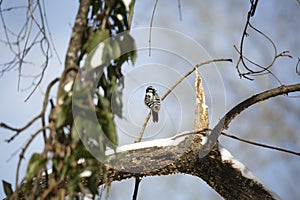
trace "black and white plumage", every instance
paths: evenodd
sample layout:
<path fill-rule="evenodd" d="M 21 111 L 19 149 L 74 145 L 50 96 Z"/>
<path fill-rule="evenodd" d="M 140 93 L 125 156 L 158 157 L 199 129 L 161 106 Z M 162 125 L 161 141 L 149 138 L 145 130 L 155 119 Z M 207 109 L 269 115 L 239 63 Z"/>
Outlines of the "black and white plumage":
<path fill-rule="evenodd" d="M 158 122 L 158 113 L 160 109 L 161 104 L 161 100 L 158 94 L 157 93 L 156 89 L 155 89 L 151 86 L 150 86 L 146 88 L 146 92 L 145 96 L 144 101 L 147 107 L 151 110 L 152 118 L 153 122 Z"/>

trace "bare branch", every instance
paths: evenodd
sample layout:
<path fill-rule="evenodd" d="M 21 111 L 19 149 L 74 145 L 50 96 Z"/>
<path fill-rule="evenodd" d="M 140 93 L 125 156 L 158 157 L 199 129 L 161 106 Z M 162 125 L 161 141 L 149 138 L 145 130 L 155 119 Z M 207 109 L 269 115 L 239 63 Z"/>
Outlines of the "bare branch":
<path fill-rule="evenodd" d="M 158 0 L 156 0 L 154 5 L 151 17 L 150 25 L 149 38 L 148 42 L 149 44 L 149 56 L 151 56 L 151 44 L 152 34 L 152 30 L 154 18 L 154 16 L 158 2 Z"/>
<path fill-rule="evenodd" d="M 300 59 L 299 57 L 296 65 L 296 72 L 298 75 L 299 77 L 300 75 L 300 71 L 299 67 Z"/>
<path fill-rule="evenodd" d="M 8 139 L 4 140 L 9 143 L 10 142 L 23 131 L 25 130 L 32 125 L 35 121 L 41 117 L 41 114 L 40 114 L 38 115 L 31 120 L 23 127 L 19 128 L 15 128 L 4 123 L 0 123 L 0 127 L 5 128 L 12 131 L 16 131 L 16 132 L 13 136 Z"/>
<path fill-rule="evenodd" d="M 254 142 L 249 140 L 243 139 L 233 135 L 223 132 L 221 134 L 227 137 L 243 142 L 254 145 L 259 146 L 265 148 L 271 149 L 283 152 L 296 155 L 299 156 L 300 156 L 300 153 L 298 152 L 293 151 L 277 147 L 273 146 L 260 143 Z"/>
<path fill-rule="evenodd" d="M 228 129 L 228 127 L 231 121 L 238 115 L 243 111 L 249 107 L 259 102 L 261 102 L 273 97 L 275 97 L 281 95 L 287 95 L 290 93 L 295 92 L 299 92 L 300 90 L 300 84 L 293 84 L 295 85 L 282 86 L 272 89 L 263 92 L 255 95 L 245 100 L 234 107 L 228 112 L 227 112 L 224 116 L 213 129 L 208 137 L 208 141 L 205 143 L 204 147 L 201 152 L 199 152 L 200 157 L 202 157 L 206 156 L 215 145 L 217 142 L 217 140 L 220 135 L 224 129 Z"/>
<path fill-rule="evenodd" d="M 270 74 L 281 84 L 279 80 L 270 70 L 270 69 L 274 64 L 277 59 L 278 58 L 283 56 L 290 57 L 291 59 L 291 55 L 288 54 L 288 51 L 284 51 L 278 54 L 277 52 L 277 48 L 275 44 L 270 37 L 267 36 L 267 35 L 251 24 L 250 20 L 254 15 L 257 8 L 258 2 L 260 0 L 250 0 L 251 6 L 249 11 L 248 12 L 246 21 L 244 29 L 242 35 L 240 43 L 239 49 L 235 46 L 234 45 L 235 50 L 239 53 L 239 58 L 236 64 L 236 68 L 238 72 L 239 76 L 245 78 L 249 80 L 254 80 L 248 76 L 255 76 L 267 74 Z M 271 45 L 274 50 L 274 55 L 269 65 L 263 66 L 249 59 L 247 59 L 243 52 L 244 48 L 245 38 L 249 36 L 248 31 L 247 33 L 249 27 L 250 28 L 260 35 L 264 37 L 267 41 L 269 41 Z M 247 66 L 246 61 L 251 62 L 249 63 L 259 68 L 258 70 L 252 69 L 248 64 Z M 239 68 L 240 64 L 245 68 L 246 72 L 241 72 Z"/>
<path fill-rule="evenodd" d="M 33 89 L 25 100 L 26 102 L 36 90 L 40 84 L 44 76 L 45 71 L 48 65 L 51 54 L 51 45 L 48 39 L 48 34 L 47 36 L 44 20 L 45 15 L 44 14 L 45 10 L 43 10 L 40 1 L 28 1 L 26 6 L 20 6 L 5 8 L 0 11 L 1 20 L 3 27 L 5 35 L 5 41 L 0 41 L 8 45 L 10 51 L 13 55 L 12 60 L 0 65 L 2 65 L 1 73 L 8 71 L 18 66 L 18 80 L 17 89 L 20 90 L 20 86 L 22 74 L 22 69 L 24 64 L 29 63 L 25 60 L 30 51 L 32 51 L 36 45 L 40 45 L 40 52 L 44 55 L 44 60 L 42 64 L 42 70 L 39 76 L 39 80 L 33 84 Z M 16 33 L 9 28 L 6 24 L 5 19 L 3 12 L 12 11 L 10 10 L 17 9 L 25 10 L 26 17 L 24 19 L 23 25 L 20 26 L 20 30 Z"/>
<path fill-rule="evenodd" d="M 139 185 L 142 179 L 138 177 L 136 177 L 135 180 L 135 184 L 133 198 L 131 199 L 136 200 L 137 199 L 138 189 L 139 189 Z"/>
<path fill-rule="evenodd" d="M 24 155 L 27 149 L 32 142 L 38 134 L 44 130 L 48 129 L 50 127 L 48 126 L 44 127 L 43 127 L 34 133 L 33 133 L 31 137 L 22 149 L 21 153 L 19 155 L 19 161 L 18 161 L 16 173 L 15 192 L 14 194 L 18 194 L 18 190 L 19 186 L 18 188 L 19 176 L 19 172 L 22 160 L 24 157 Z"/>
<path fill-rule="evenodd" d="M 178 4 L 179 20 L 182 21 L 182 12 L 181 1 L 179 0 L 178 1 L 177 5 Z"/>

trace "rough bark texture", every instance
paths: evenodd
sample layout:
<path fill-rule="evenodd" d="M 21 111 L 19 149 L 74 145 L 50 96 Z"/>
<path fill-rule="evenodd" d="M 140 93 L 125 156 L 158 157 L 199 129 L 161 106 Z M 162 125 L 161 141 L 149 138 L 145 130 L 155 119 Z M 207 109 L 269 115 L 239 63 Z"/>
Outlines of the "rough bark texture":
<path fill-rule="evenodd" d="M 201 178 L 225 199 L 274 199 L 270 193 L 259 183 L 251 179 L 245 178 L 240 171 L 232 167 L 231 163 L 222 161 L 218 148 L 216 147 L 204 158 L 200 159 L 198 151 L 201 147 L 201 141 L 203 136 L 200 134 L 196 134 L 187 138 L 177 146 L 171 146 L 159 148 L 156 147 L 140 149 L 127 152 L 125 155 L 119 156 L 119 161 L 114 165 L 114 169 L 111 164 L 106 164 L 108 172 L 109 181 L 118 181 L 129 178 L 136 177 L 163 175 L 167 175 L 177 173 L 189 174 Z M 102 170 L 100 170 L 99 184 L 103 184 Z M 190 143 L 191 137 L 193 140 L 191 144 Z M 187 147 L 188 143 L 191 145 Z"/>

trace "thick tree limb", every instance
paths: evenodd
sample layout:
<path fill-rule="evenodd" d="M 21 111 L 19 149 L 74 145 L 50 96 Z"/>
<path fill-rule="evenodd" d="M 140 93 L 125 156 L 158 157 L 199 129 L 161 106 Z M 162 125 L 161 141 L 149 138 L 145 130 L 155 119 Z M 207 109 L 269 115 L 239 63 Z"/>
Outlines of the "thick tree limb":
<path fill-rule="evenodd" d="M 154 145 L 149 147 L 149 142 L 143 142 L 139 143 L 140 147 L 145 143 L 146 148 L 142 148 L 136 149 L 135 144 L 129 145 L 133 150 L 124 151 L 117 153 L 114 157 L 119 159 L 117 161 L 113 161 L 106 163 L 106 168 L 108 171 L 107 177 L 109 177 L 109 181 L 113 181 L 136 177 L 168 175 L 170 174 L 181 173 L 193 175 L 202 179 L 224 198 L 229 199 L 277 199 L 256 179 L 245 177 L 241 170 L 235 167 L 231 161 L 223 160 L 221 154 L 216 146 L 207 156 L 202 159 L 199 158 L 199 151 L 202 147 L 202 143 L 206 140 L 205 131 L 202 132 L 192 132 L 182 140 L 183 139 L 175 135 L 173 138 L 165 139 L 165 143 L 174 139 L 181 141 L 176 145 L 170 145 L 166 146 L 160 145 L 160 141 L 150 141 Z M 101 166 L 99 180 L 99 184 L 104 184 L 103 173 Z"/>
<path fill-rule="evenodd" d="M 66 54 L 64 70 L 62 75 L 61 78 L 58 93 L 58 99 L 60 96 L 60 89 L 70 80 L 74 80 L 76 75 L 76 72 L 74 72 L 74 69 L 79 69 L 78 62 L 78 57 L 82 46 L 82 42 L 84 35 L 86 29 L 89 9 L 90 4 L 90 0 L 80 0 L 80 3 L 78 11 L 76 17 L 75 24 L 74 24 L 68 49 Z"/>

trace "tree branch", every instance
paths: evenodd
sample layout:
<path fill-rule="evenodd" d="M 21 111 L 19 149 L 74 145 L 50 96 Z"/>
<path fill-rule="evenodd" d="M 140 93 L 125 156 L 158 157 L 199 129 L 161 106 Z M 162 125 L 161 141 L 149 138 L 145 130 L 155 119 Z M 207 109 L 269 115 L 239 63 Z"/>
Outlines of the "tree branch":
<path fill-rule="evenodd" d="M 208 137 L 208 140 L 199 154 L 200 157 L 205 157 L 215 145 L 217 142 L 218 137 L 219 137 L 223 130 L 228 129 L 228 127 L 231 121 L 238 115 L 243 111 L 249 107 L 259 102 L 261 102 L 270 98 L 275 97 L 281 95 L 288 95 L 288 93 L 290 93 L 300 91 L 300 84 L 293 84 L 295 85 L 282 86 L 272 89 L 263 92 L 255 95 L 245 100 L 237 105 L 228 112 L 225 115 L 212 130 Z"/>
<path fill-rule="evenodd" d="M 297 152 L 281 148 L 273 146 L 260 143 L 256 142 L 255 142 L 241 138 L 238 137 L 224 132 L 220 133 L 225 136 L 239 141 L 253 145 L 258 146 L 265 148 L 272 149 L 274 150 L 283 152 L 295 155 L 300 156 L 300 152 Z"/>
<path fill-rule="evenodd" d="M 235 167 L 231 161 L 226 160 L 219 151 L 216 145 L 208 155 L 201 160 L 198 153 L 206 139 L 206 130 L 203 131 L 183 133 L 181 137 L 177 135 L 170 138 L 156 140 L 123 146 L 117 149 L 118 153 L 110 156 L 109 162 L 105 163 L 106 167 L 106 176 L 103 171 L 103 167 L 100 167 L 99 184 L 104 184 L 104 176 L 108 177 L 110 182 L 136 177 L 168 175 L 178 173 L 189 174 L 201 178 L 223 197 L 227 199 L 275 199 L 265 186 L 253 177 L 246 177 L 240 169 Z M 117 160 L 113 158 L 118 158 Z"/>
<path fill-rule="evenodd" d="M 65 62 L 65 67 L 62 75 L 61 76 L 58 93 L 58 99 L 60 96 L 60 90 L 63 86 L 69 79 L 74 80 L 77 73 L 69 69 L 74 69 L 74 68 L 78 70 L 79 66 L 78 65 L 78 57 L 80 53 L 81 48 L 85 30 L 86 30 L 89 8 L 90 4 L 90 0 L 80 0 L 80 3 L 75 22 L 73 28 L 69 45 L 66 55 Z"/>

